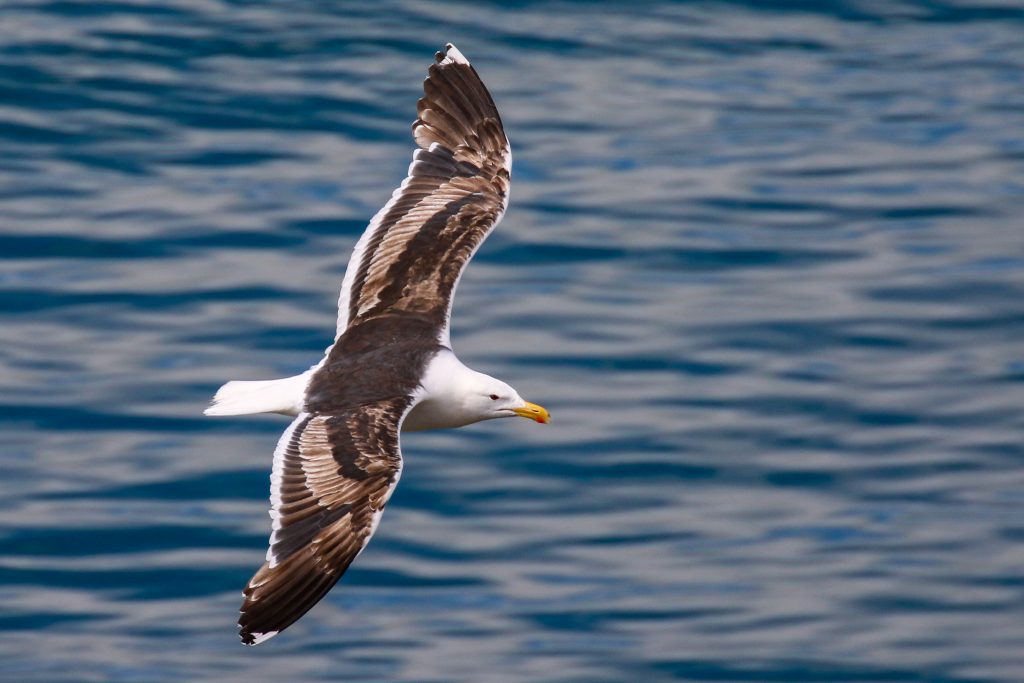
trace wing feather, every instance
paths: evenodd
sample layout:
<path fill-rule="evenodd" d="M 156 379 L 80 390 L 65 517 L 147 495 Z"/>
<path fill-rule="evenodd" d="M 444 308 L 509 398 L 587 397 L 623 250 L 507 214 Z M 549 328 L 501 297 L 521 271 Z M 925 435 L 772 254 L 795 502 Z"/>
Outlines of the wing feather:
<path fill-rule="evenodd" d="M 271 492 L 273 528 L 266 561 L 246 586 L 239 624 L 242 642 L 255 645 L 288 627 L 317 603 L 339 579 L 368 542 L 400 476 L 402 464 L 399 443 L 400 423 L 411 401 L 406 396 L 328 414 L 300 414 L 282 436 L 275 455 Z"/>
<path fill-rule="evenodd" d="M 476 71 L 454 46 L 438 53 L 424 83 L 424 95 L 417 104 L 418 117 L 412 128 L 416 149 L 405 180 L 372 220 L 358 243 L 348 264 L 340 295 L 336 341 L 349 326 L 374 315 L 408 312 L 432 317 L 438 338 L 448 346 L 448 322 L 454 290 L 466 264 L 503 214 L 507 203 L 512 156 L 496 106 Z"/>

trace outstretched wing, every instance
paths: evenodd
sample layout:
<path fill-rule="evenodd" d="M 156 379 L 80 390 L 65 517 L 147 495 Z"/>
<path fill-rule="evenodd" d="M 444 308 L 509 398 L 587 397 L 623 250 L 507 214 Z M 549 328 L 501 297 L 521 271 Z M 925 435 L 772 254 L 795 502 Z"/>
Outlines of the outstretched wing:
<path fill-rule="evenodd" d="M 242 643 L 258 644 L 292 624 L 318 602 L 339 579 L 372 536 L 401 473 L 402 461 L 399 446 L 399 427 L 411 400 L 404 397 L 365 404 L 353 409 L 327 414 L 300 414 L 281 437 L 275 452 L 271 484 L 273 530 L 265 564 L 256 572 L 245 589 L 239 624 Z"/>
<path fill-rule="evenodd" d="M 448 347 L 448 323 L 454 291 L 465 265 L 500 219 L 507 204 L 512 156 L 495 103 L 473 67 L 451 43 L 437 55 L 424 84 L 424 97 L 418 101 L 418 118 L 411 127 L 418 148 L 405 180 L 371 222 L 354 249 L 341 288 L 336 339 L 351 325 L 380 313 L 414 313 L 423 316 L 436 326 L 439 340 Z"/>

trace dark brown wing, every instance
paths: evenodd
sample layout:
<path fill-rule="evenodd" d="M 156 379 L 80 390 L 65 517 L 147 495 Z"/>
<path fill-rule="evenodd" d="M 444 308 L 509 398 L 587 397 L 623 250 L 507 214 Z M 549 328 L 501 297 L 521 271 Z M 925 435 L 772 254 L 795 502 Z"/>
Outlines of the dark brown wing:
<path fill-rule="evenodd" d="M 320 600 L 339 579 L 372 536 L 401 473 L 402 463 L 399 447 L 399 427 L 411 399 L 405 397 L 371 403 L 331 414 L 300 414 L 282 436 L 275 453 L 271 485 L 273 529 L 266 562 L 247 584 L 239 621 L 241 640 L 247 644 L 257 644 L 289 626 Z"/>
<path fill-rule="evenodd" d="M 503 214 L 507 203 L 512 157 L 499 115 L 491 97 L 473 67 L 451 43 L 438 53 L 424 83 L 424 97 L 418 102 L 418 119 L 413 125 L 413 134 L 418 147 L 406 179 L 372 221 L 359 241 L 348 266 L 339 300 L 338 338 L 349 325 L 383 313 L 414 313 L 432 321 L 446 346 L 452 297 L 462 270 Z"/>

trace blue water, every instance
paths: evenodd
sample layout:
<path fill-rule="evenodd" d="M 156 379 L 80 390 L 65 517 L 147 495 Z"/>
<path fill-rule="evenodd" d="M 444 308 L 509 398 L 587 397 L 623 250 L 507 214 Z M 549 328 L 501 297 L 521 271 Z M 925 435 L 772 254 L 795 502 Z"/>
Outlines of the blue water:
<path fill-rule="evenodd" d="M 3 3 L 0 61 L 0 679 L 7 681 L 469 681 L 916 681 L 968 683 L 1024 679 L 1024 5 L 999 0 L 792 2 L 426 4 L 422 2 L 25 1 Z M 500 106 L 515 153 L 511 209 L 461 281 L 453 337 L 461 357 L 553 411 L 550 427 L 509 420 L 404 438 L 406 469 L 375 540 L 329 597 L 285 634 L 254 650 L 239 645 L 234 625 L 242 587 L 265 555 L 270 454 L 286 419 L 270 416 L 215 421 L 200 414 L 220 382 L 291 375 L 314 363 L 333 335 L 337 287 L 357 234 L 403 176 L 412 150 L 409 130 L 426 65 L 449 39 L 474 61 Z"/>

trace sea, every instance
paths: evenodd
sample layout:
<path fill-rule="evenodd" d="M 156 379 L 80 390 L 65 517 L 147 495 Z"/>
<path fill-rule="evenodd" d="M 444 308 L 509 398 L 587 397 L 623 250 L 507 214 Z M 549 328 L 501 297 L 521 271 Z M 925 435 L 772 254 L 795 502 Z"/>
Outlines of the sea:
<path fill-rule="evenodd" d="M 12 683 L 346 681 L 444 683 L 821 682 L 1011 683 L 1024 677 L 1024 5 L 1014 0 L 343 2 L 321 0 L 4 0 L 0 17 L 0 677 Z M 353 243 L 404 176 L 413 148 L 410 131 L 427 66 L 449 40 L 471 60 L 497 100 L 514 153 L 510 209 L 460 281 L 452 337 L 461 359 L 551 410 L 551 425 L 502 419 L 457 430 L 405 435 L 405 471 L 372 542 L 326 599 L 286 632 L 254 649 L 240 645 L 235 624 L 243 586 L 263 560 L 269 535 L 268 473 L 285 417 L 204 418 L 209 398 L 225 380 L 293 376 L 317 362 L 334 337 L 337 293 Z"/>

